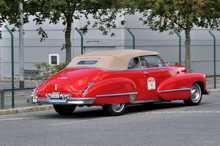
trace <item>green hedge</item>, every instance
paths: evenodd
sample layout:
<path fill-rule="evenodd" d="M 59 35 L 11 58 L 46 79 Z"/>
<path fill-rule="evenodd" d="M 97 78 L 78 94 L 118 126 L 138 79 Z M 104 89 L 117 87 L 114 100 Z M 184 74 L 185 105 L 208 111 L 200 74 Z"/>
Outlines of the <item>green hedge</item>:
<path fill-rule="evenodd" d="M 42 81 L 46 81 L 49 77 L 58 72 L 62 70 L 66 67 L 66 64 L 64 63 L 57 65 L 51 65 L 47 64 L 44 62 L 40 63 L 37 63 L 33 65 L 38 69 L 34 71 L 34 74 L 35 80 Z"/>

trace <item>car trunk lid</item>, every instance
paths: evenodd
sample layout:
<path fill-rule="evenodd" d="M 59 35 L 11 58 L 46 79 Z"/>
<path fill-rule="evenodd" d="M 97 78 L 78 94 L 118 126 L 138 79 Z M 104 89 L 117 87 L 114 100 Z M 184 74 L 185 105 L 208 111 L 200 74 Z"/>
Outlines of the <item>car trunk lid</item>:
<path fill-rule="evenodd" d="M 88 85 L 88 83 L 89 83 L 93 82 L 101 77 L 101 71 L 100 69 L 88 68 L 67 68 L 69 69 L 65 69 L 55 74 L 48 79 L 44 85 L 44 86 L 42 89 L 43 92 L 55 92 L 53 91 L 60 92 L 75 92 L 79 91 L 82 87 Z"/>

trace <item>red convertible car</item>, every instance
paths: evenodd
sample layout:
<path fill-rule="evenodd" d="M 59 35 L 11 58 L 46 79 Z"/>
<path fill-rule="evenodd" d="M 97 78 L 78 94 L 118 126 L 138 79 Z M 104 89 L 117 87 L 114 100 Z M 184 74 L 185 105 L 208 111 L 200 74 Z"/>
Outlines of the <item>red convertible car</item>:
<path fill-rule="evenodd" d="M 53 104 L 55 111 L 60 114 L 70 114 L 75 110 L 76 106 L 102 106 L 105 112 L 111 115 L 120 115 L 124 113 L 127 104 L 137 104 L 159 102 L 175 100 L 183 100 L 188 105 L 199 105 L 202 98 L 202 94 L 209 94 L 209 90 L 206 89 L 206 76 L 202 73 L 186 73 L 186 68 L 178 64 L 166 65 L 157 52 L 138 50 L 113 50 L 111 51 L 103 51 L 90 53 L 74 57 L 70 64 L 63 70 L 50 77 L 47 81 L 40 84 L 34 89 L 32 95 L 26 98 L 28 102 L 42 104 Z"/>

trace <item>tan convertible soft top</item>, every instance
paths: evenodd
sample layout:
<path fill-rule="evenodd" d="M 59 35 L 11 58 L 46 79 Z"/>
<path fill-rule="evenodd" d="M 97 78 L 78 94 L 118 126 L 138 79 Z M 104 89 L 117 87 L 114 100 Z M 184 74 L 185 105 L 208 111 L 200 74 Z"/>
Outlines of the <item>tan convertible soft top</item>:
<path fill-rule="evenodd" d="M 99 68 L 107 70 L 126 70 L 128 67 L 129 62 L 132 58 L 140 56 L 153 55 L 159 55 L 159 53 L 150 51 L 138 50 L 131 50 L 126 49 L 122 50 L 101 51 L 89 53 L 82 55 L 74 57 L 72 61 L 70 62 L 66 68 L 79 67 L 90 67 Z M 87 60 L 92 61 L 96 61 L 98 62 L 92 65 L 78 65 L 76 64 L 80 62 L 78 61 L 85 61 Z"/>

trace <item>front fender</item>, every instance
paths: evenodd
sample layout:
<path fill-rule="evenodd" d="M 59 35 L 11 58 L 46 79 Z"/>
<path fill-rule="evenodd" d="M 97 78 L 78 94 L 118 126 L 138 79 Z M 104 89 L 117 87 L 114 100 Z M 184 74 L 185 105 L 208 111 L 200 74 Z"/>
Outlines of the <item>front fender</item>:
<path fill-rule="evenodd" d="M 101 105 L 119 103 L 127 103 L 131 102 L 136 99 L 131 99 L 131 97 L 134 98 L 136 98 L 135 92 L 137 95 L 137 90 L 136 86 L 133 81 L 127 78 L 109 78 L 111 79 L 107 79 L 96 81 L 94 84 L 87 92 L 84 96 L 87 97 L 96 97 L 96 101 L 95 101 L 94 105 Z"/>
<path fill-rule="evenodd" d="M 177 75 L 164 81 L 159 85 L 157 89 L 157 93 L 160 98 L 164 100 L 186 100 L 189 98 L 190 94 L 190 89 L 193 83 L 199 83 L 202 87 L 202 91 L 204 94 L 206 87 L 205 88 L 206 82 L 206 77 L 204 74 L 200 73 L 190 73 L 186 74 L 183 74 Z"/>

